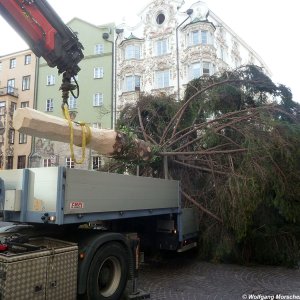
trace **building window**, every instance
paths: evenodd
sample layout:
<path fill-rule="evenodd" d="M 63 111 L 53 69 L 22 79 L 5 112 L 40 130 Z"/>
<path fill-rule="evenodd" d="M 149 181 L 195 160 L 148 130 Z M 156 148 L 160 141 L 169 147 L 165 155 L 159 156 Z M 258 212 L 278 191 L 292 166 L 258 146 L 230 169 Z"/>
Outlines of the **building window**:
<path fill-rule="evenodd" d="M 156 21 L 158 25 L 160 25 L 164 23 L 165 19 L 165 15 L 163 13 L 159 13 L 156 18 Z"/>
<path fill-rule="evenodd" d="M 29 55 L 25 55 L 25 62 L 24 60 L 25 65 L 29 65 L 31 62 L 31 54 L 27 54 Z"/>
<path fill-rule="evenodd" d="M 103 128 L 102 127 L 101 123 L 97 122 L 91 124 L 92 126 L 92 128 L 99 129 Z"/>
<path fill-rule="evenodd" d="M 94 70 L 94 78 L 96 79 L 103 78 L 104 73 L 103 68 L 104 67 L 95 67 Z"/>
<path fill-rule="evenodd" d="M 13 156 L 8 156 L 7 159 L 7 164 L 6 169 L 13 169 Z"/>
<path fill-rule="evenodd" d="M 47 159 L 43 159 L 43 166 L 46 167 L 51 167 L 52 165 L 51 159 L 49 158 L 45 158 Z"/>
<path fill-rule="evenodd" d="M 211 75 L 212 71 L 211 73 L 211 64 L 208 62 L 203 62 L 202 71 L 202 75 L 206 75 L 207 76 Z"/>
<path fill-rule="evenodd" d="M 19 144 L 26 144 L 27 142 L 27 134 L 21 133 L 19 133 Z"/>
<path fill-rule="evenodd" d="M 26 102 L 21 102 L 21 106 L 20 107 L 22 108 L 29 107 L 29 101 L 24 101 Z"/>
<path fill-rule="evenodd" d="M 125 81 L 125 91 L 139 91 L 140 89 L 140 76 L 132 75 L 134 76 L 126 76 Z"/>
<path fill-rule="evenodd" d="M 162 39 L 164 40 L 160 40 L 156 42 L 156 52 L 157 56 L 163 55 L 167 53 L 167 39 Z"/>
<path fill-rule="evenodd" d="M 195 30 L 190 33 L 190 45 L 199 45 L 200 43 L 204 45 L 206 45 L 210 43 L 210 36 L 208 31 L 206 30 L 201 31 L 199 30 Z"/>
<path fill-rule="evenodd" d="M 53 110 L 53 99 L 47 99 L 46 102 L 46 112 L 52 112 Z"/>
<path fill-rule="evenodd" d="M 30 76 L 24 76 L 22 80 L 22 88 L 23 92 L 25 90 L 29 90 L 30 88 Z"/>
<path fill-rule="evenodd" d="M 190 66 L 190 78 L 191 80 L 197 78 L 198 78 L 201 76 L 211 76 L 214 72 L 214 65 L 210 62 L 205 62 L 205 61 L 201 63 L 200 62 L 195 63 Z"/>
<path fill-rule="evenodd" d="M 93 170 L 99 170 L 101 167 L 102 163 L 101 163 L 102 161 L 100 156 L 93 156 L 92 158 L 93 162 L 92 160 L 93 164 Z"/>
<path fill-rule="evenodd" d="M 206 45 L 207 43 L 208 45 L 208 31 L 201 31 L 201 43 Z"/>
<path fill-rule="evenodd" d="M 193 31 L 191 34 L 191 43 L 192 45 L 196 45 L 200 44 L 200 33 L 197 29 L 197 31 Z"/>
<path fill-rule="evenodd" d="M 14 58 L 12 59 L 10 59 L 10 66 L 9 64 L 10 68 L 11 69 L 16 68 L 16 59 Z"/>
<path fill-rule="evenodd" d="M 224 60 L 222 61 L 227 62 L 227 56 L 228 58 L 227 51 L 222 45 L 220 48 L 220 56 L 221 60 Z"/>
<path fill-rule="evenodd" d="M 7 82 L 7 93 L 10 94 L 14 94 L 15 88 L 15 79 L 9 79 Z"/>
<path fill-rule="evenodd" d="M 125 58 L 126 60 L 133 59 L 140 59 L 141 57 L 141 49 L 140 45 L 128 45 L 125 49 Z"/>
<path fill-rule="evenodd" d="M 13 129 L 9 129 L 9 144 L 14 144 L 15 136 L 15 130 Z"/>
<path fill-rule="evenodd" d="M 17 108 L 17 103 L 13 102 L 11 102 L 10 107 L 10 114 L 13 115 L 13 114 Z"/>
<path fill-rule="evenodd" d="M 5 115 L 6 102 L 0 102 L 0 115 Z"/>
<path fill-rule="evenodd" d="M 93 106 L 95 107 L 104 105 L 103 104 L 103 93 L 96 93 L 95 95 L 94 93 L 93 100 Z"/>
<path fill-rule="evenodd" d="M 201 75 L 201 64 L 199 63 L 193 63 L 190 68 L 190 79 L 192 80 L 200 77 Z"/>
<path fill-rule="evenodd" d="M 68 101 L 69 109 L 76 109 L 77 107 L 77 98 L 73 97 L 75 96 L 70 96 Z"/>
<path fill-rule="evenodd" d="M 18 156 L 17 170 L 18 169 L 24 169 L 26 166 L 26 156 L 24 155 L 22 156 Z"/>
<path fill-rule="evenodd" d="M 75 166 L 75 164 L 71 157 L 67 157 L 66 160 L 66 167 L 69 168 L 74 168 Z"/>
<path fill-rule="evenodd" d="M 170 86 L 170 71 L 168 70 L 164 70 L 162 71 L 156 71 L 155 76 L 155 82 L 156 88 L 164 88 Z"/>
<path fill-rule="evenodd" d="M 96 44 L 94 50 L 94 54 L 103 54 L 104 52 L 104 45 L 102 44 Z"/>
<path fill-rule="evenodd" d="M 53 75 L 47 75 L 47 86 L 55 85 L 55 76 Z"/>

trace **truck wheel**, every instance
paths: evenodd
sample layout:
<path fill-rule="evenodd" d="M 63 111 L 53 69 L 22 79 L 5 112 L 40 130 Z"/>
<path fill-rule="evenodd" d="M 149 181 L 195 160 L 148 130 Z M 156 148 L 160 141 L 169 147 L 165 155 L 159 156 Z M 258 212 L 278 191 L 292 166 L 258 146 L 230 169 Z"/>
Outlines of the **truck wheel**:
<path fill-rule="evenodd" d="M 129 266 L 128 261 L 128 253 L 122 245 L 116 242 L 112 242 L 101 247 L 97 252 L 92 260 L 88 276 L 87 287 L 87 298 L 90 300 L 119 300 L 124 291 L 126 286 Z"/>

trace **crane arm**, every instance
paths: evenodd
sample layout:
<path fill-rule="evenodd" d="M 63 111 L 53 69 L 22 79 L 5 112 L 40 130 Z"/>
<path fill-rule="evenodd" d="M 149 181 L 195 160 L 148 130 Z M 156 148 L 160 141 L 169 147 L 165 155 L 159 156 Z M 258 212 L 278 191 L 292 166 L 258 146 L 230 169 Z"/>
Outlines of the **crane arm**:
<path fill-rule="evenodd" d="M 84 56 L 82 51 L 83 47 L 79 41 L 75 33 L 67 26 L 64 23 L 55 11 L 46 0 L 0 0 L 0 13 L 3 17 L 20 35 L 27 43 L 36 56 L 44 58 L 49 66 L 58 68 L 59 73 L 64 73 L 62 88 L 63 92 L 63 98 L 67 96 L 68 92 L 75 88 L 70 83 L 70 79 L 78 74 L 80 70 L 78 65 Z"/>

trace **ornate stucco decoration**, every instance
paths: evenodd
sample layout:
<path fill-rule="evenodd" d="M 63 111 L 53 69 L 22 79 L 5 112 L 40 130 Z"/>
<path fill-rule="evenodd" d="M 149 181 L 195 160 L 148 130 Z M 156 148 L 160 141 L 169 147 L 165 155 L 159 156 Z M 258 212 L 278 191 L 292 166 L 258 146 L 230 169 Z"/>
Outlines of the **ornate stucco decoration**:
<path fill-rule="evenodd" d="M 174 65 L 174 61 L 171 57 L 171 55 L 165 55 L 162 57 L 156 57 L 153 61 L 154 65 L 153 65 L 155 69 L 160 70 L 171 68 Z"/>
<path fill-rule="evenodd" d="M 239 46 L 238 42 L 234 39 L 233 38 L 232 44 L 231 55 L 232 59 L 235 63 L 236 64 L 240 64 L 241 62 L 241 55 L 239 50 Z"/>

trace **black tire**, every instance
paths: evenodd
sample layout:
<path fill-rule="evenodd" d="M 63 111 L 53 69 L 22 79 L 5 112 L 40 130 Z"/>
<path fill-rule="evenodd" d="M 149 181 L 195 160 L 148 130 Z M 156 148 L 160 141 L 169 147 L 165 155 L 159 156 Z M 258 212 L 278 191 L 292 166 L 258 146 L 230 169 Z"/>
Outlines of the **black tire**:
<path fill-rule="evenodd" d="M 120 300 L 126 286 L 129 269 L 129 254 L 123 246 L 116 242 L 111 242 L 101 247 L 96 253 L 91 263 L 88 276 L 87 285 L 87 299 L 92 300 Z"/>

